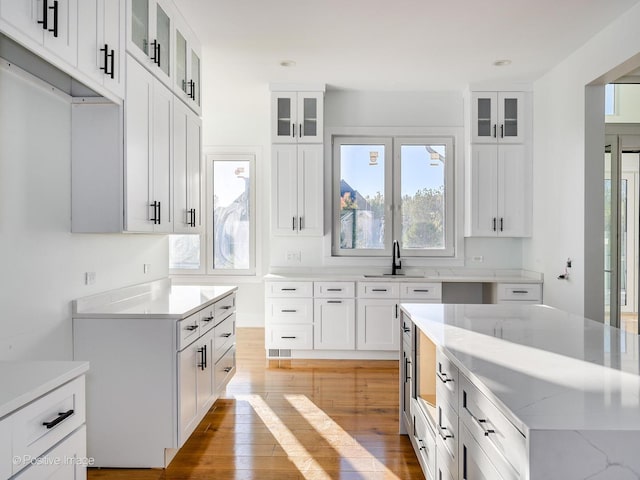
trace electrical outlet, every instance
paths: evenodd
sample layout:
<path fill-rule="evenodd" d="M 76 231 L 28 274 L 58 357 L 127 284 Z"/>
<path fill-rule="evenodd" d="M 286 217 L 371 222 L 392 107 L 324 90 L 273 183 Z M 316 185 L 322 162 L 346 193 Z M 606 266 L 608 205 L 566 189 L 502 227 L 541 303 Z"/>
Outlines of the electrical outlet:
<path fill-rule="evenodd" d="M 301 261 L 301 251 L 287 251 L 286 254 L 286 261 L 289 262 L 296 263 L 300 263 Z"/>
<path fill-rule="evenodd" d="M 85 272 L 85 285 L 91 285 L 95 284 L 96 280 L 96 272 Z"/>
<path fill-rule="evenodd" d="M 472 259 L 473 262 L 483 263 L 484 261 L 484 257 L 480 255 L 481 256 L 473 256 Z"/>
<path fill-rule="evenodd" d="M 150 272 L 151 268 L 151 264 L 146 264 L 146 262 L 143 266 L 143 272 L 144 274 L 148 274 Z"/>

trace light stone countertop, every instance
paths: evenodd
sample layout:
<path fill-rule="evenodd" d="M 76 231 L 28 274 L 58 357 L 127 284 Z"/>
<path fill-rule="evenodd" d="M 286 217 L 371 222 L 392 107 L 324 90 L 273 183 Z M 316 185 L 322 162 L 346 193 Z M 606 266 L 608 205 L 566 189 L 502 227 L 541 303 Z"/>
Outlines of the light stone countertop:
<path fill-rule="evenodd" d="M 640 358 L 638 350 L 638 336 L 564 311 L 541 305 L 484 305 L 402 304 L 402 309 L 432 341 L 443 348 L 445 353 L 482 392 L 494 401 L 524 434 L 529 430 L 640 430 Z"/>
<path fill-rule="evenodd" d="M 0 419 L 63 384 L 83 374 L 89 370 L 89 363 L 77 361 L 2 361 L 0 365 L 0 408 Z"/>
<path fill-rule="evenodd" d="M 168 319 L 182 319 L 215 302 L 237 290 L 237 286 L 172 285 L 168 279 L 117 290 L 79 299 L 73 301 L 73 318 L 77 319 L 88 318 L 117 318 Z"/>

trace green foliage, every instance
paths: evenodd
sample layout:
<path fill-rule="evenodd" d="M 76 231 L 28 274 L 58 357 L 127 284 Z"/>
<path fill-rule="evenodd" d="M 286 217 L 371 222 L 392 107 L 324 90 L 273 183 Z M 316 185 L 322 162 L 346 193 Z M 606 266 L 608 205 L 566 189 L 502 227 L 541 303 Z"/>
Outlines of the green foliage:
<path fill-rule="evenodd" d="M 413 196 L 405 195 L 402 200 L 403 227 L 402 238 L 402 243 L 405 248 L 444 248 L 444 228 L 445 224 L 444 207 L 444 186 L 436 189 L 430 188 L 424 188 L 416 192 Z"/>

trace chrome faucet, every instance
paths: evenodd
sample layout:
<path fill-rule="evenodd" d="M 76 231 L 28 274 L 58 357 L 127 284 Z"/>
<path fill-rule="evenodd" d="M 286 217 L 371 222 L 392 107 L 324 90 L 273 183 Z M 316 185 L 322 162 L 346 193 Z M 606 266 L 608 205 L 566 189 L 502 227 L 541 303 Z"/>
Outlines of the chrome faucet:
<path fill-rule="evenodd" d="M 402 266 L 400 255 L 400 248 L 398 240 L 393 240 L 392 267 L 392 275 L 397 275 L 399 270 L 401 270 Z"/>

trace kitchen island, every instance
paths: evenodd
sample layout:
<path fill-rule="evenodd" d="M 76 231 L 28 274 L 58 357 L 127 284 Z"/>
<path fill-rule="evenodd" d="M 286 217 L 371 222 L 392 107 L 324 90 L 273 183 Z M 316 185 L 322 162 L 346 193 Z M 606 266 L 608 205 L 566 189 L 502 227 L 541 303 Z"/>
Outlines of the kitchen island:
<path fill-rule="evenodd" d="M 92 369 L 87 376 L 87 450 L 96 467 L 166 467 L 224 389 L 235 372 L 235 336 L 236 286 L 175 286 L 167 279 L 77 299 L 73 304 L 74 360 L 89 360 Z"/>
<path fill-rule="evenodd" d="M 543 479 L 613 479 L 640 478 L 640 389 L 638 336 L 543 305 L 434 305 L 402 304 L 403 342 L 401 376 L 400 380 L 402 431 L 409 434 L 427 478 L 440 478 Z"/>

